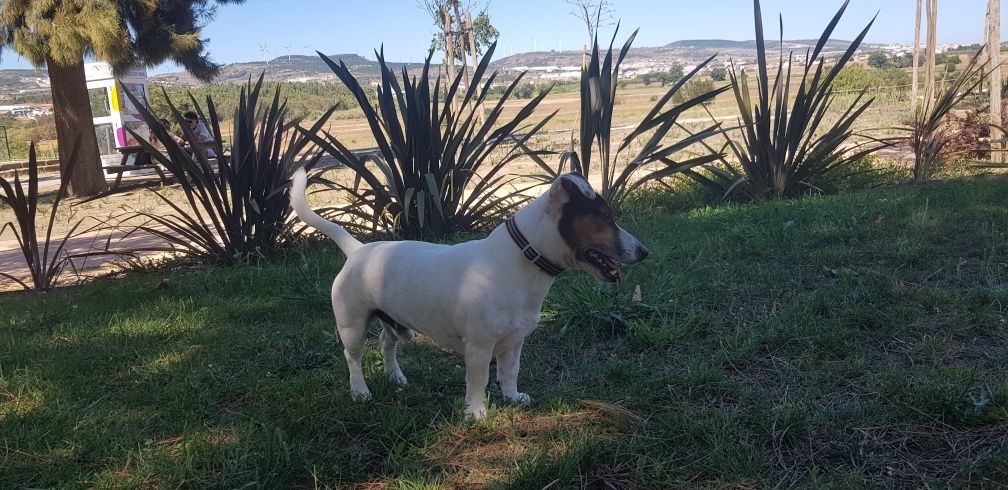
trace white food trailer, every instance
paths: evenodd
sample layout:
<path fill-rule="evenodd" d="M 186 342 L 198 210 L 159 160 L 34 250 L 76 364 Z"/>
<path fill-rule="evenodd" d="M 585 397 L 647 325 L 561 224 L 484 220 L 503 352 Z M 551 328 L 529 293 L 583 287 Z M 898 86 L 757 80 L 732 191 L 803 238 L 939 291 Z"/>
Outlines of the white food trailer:
<path fill-rule="evenodd" d="M 124 93 L 127 89 L 142 102 L 147 103 L 148 99 L 146 70 L 142 67 L 132 69 L 121 77 L 115 77 L 109 64 L 102 62 L 85 64 L 86 83 L 93 113 L 93 122 L 98 142 L 99 149 L 104 164 L 118 164 L 120 160 L 119 149 L 138 146 L 136 138 L 125 129 L 131 129 L 146 139 L 149 135 L 149 130 L 141 115 Z"/>

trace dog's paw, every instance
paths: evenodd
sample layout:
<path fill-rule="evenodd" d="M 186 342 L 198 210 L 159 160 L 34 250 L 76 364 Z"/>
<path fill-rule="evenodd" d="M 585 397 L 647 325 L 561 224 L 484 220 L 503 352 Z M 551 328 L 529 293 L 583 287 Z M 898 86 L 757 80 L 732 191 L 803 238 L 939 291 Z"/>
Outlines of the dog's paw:
<path fill-rule="evenodd" d="M 527 406 L 533 403 L 533 400 L 527 393 L 518 392 L 511 396 L 506 396 L 507 401 L 514 404 L 523 406 Z"/>
<path fill-rule="evenodd" d="M 408 380 L 400 369 L 394 371 L 387 374 L 392 382 L 400 386 L 405 386 L 408 384 Z"/>
<path fill-rule="evenodd" d="M 485 419 L 487 415 L 487 410 L 485 406 L 481 404 L 482 405 L 471 407 L 467 407 L 465 411 L 465 419 L 473 421 L 477 421 Z"/>
<path fill-rule="evenodd" d="M 363 389 L 351 389 L 351 396 L 352 400 L 357 401 L 365 401 L 370 400 L 372 396 L 368 388 L 364 387 Z"/>

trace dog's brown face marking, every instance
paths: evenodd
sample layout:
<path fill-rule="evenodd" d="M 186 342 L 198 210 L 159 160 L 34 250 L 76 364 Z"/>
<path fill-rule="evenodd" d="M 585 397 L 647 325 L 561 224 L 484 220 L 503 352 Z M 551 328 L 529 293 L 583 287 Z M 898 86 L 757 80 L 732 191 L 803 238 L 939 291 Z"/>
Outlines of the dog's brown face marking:
<path fill-rule="evenodd" d="M 563 205 L 558 226 L 561 236 L 570 248 L 580 255 L 587 248 L 599 248 L 615 253 L 619 248 L 619 238 L 617 226 L 613 218 L 611 209 L 604 199 L 597 195 L 592 200 L 579 193 L 575 192 L 570 194 L 572 199 Z"/>
<path fill-rule="evenodd" d="M 618 265 L 613 259 L 621 254 L 620 233 L 613 216 L 613 211 L 605 200 L 597 194 L 592 197 L 587 197 L 577 188 L 577 184 L 567 181 L 562 181 L 563 186 L 570 200 L 562 205 L 558 226 L 558 230 L 562 238 L 574 253 L 577 260 L 588 264 L 597 270 L 605 280 L 612 282 L 617 281 L 621 278 Z"/>

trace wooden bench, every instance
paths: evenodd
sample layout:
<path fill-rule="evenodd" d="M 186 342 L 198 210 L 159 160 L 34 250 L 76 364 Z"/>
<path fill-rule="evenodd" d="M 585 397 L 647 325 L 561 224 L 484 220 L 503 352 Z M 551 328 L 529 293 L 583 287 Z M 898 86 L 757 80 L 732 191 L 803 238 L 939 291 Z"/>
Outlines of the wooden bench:
<path fill-rule="evenodd" d="M 118 189 L 124 174 L 131 171 L 153 169 L 163 182 L 166 176 L 158 163 L 148 163 L 138 164 L 137 162 L 140 156 L 147 151 L 141 146 L 137 145 L 118 148 L 117 149 L 121 154 L 120 165 L 106 165 L 101 167 L 106 175 L 117 175 L 110 189 Z M 130 157 L 132 157 L 132 163 L 130 163 Z"/>
<path fill-rule="evenodd" d="M 110 189 L 118 189 L 125 172 L 138 170 L 153 169 L 158 175 L 162 182 L 166 181 L 166 177 L 159 164 L 134 164 L 130 165 L 117 165 L 103 166 L 102 169 L 107 174 L 116 174 L 116 177 Z"/>

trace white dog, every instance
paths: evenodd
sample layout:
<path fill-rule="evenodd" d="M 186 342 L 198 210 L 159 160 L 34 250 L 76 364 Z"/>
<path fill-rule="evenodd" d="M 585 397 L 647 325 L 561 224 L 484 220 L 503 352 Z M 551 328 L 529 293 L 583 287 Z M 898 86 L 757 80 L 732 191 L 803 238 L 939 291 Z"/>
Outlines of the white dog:
<path fill-rule="evenodd" d="M 371 397 L 362 372 L 361 362 L 367 323 L 376 317 L 383 322 L 384 371 L 398 385 L 408 383 L 396 359 L 397 341 L 412 339 L 414 329 L 444 346 L 464 355 L 466 374 L 465 415 L 479 420 L 487 415 L 484 401 L 492 356 L 497 358 L 497 378 L 505 398 L 512 403 L 529 404 L 532 398 L 518 391 L 517 384 L 521 351 L 525 337 L 537 326 L 544 299 L 558 274 L 565 269 L 580 269 L 607 283 L 621 280 L 619 264 L 634 264 L 644 259 L 648 253 L 637 239 L 615 224 L 610 207 L 579 174 L 566 174 L 556 179 L 547 192 L 529 203 L 484 239 L 449 246 L 415 241 L 390 241 L 362 244 L 345 229 L 315 214 L 306 202 L 306 173 L 302 168 L 294 174 L 291 201 L 298 217 L 334 240 L 348 258 L 332 284 L 332 305 L 349 370 L 351 393 L 355 400 Z"/>

